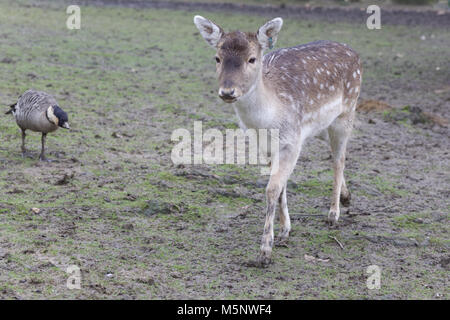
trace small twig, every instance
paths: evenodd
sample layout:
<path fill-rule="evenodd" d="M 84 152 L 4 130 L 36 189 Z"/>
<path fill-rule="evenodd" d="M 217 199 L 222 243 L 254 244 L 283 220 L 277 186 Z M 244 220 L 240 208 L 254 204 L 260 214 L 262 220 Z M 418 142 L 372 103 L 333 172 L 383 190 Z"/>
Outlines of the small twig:
<path fill-rule="evenodd" d="M 293 220 L 299 219 L 303 217 L 324 217 L 322 218 L 326 217 L 322 214 L 294 214 L 289 217 Z"/>
<path fill-rule="evenodd" d="M 339 246 L 340 246 L 342 250 L 344 250 L 344 246 L 342 244 L 337 238 L 333 236 L 330 236 L 328 237 L 336 241 Z"/>
<path fill-rule="evenodd" d="M 348 211 L 347 213 L 349 217 L 363 216 L 367 216 L 372 214 L 371 213 L 364 211 L 356 211 L 358 212 L 352 211 L 354 212 Z"/>
<path fill-rule="evenodd" d="M 370 211 L 375 212 L 383 212 L 391 209 L 396 206 L 398 205 L 396 204 L 394 204 L 392 205 L 378 209 L 373 209 Z"/>

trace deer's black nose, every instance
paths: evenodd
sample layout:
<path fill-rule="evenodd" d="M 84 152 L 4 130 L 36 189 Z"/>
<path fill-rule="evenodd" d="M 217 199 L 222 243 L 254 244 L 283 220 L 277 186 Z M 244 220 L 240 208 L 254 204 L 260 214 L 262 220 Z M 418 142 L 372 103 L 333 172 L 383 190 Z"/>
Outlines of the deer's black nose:
<path fill-rule="evenodd" d="M 232 100 L 236 98 L 235 95 L 235 89 L 233 88 L 220 88 L 219 93 L 219 95 L 222 99 L 227 100 Z"/>

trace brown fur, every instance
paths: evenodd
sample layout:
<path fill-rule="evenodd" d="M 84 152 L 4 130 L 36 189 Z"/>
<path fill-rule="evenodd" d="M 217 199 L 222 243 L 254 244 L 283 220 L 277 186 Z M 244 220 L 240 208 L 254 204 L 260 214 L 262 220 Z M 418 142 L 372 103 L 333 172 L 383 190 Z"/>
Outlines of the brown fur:
<path fill-rule="evenodd" d="M 359 87 L 362 73 L 362 67 L 358 56 L 353 50 L 342 44 L 329 41 L 318 41 L 308 44 L 274 51 L 264 56 L 264 83 L 273 90 L 282 101 L 290 103 L 282 93 L 289 92 L 293 99 L 297 102 L 303 113 L 308 113 L 317 109 L 325 102 L 334 96 L 344 92 L 344 99 L 353 99 L 359 92 L 349 92 L 351 88 Z M 353 79 L 353 71 L 359 69 L 360 73 Z M 328 89 L 328 94 L 323 94 L 324 89 Z M 330 90 L 332 85 L 335 90 Z"/>
<path fill-rule="evenodd" d="M 238 89 L 240 94 L 248 89 L 248 85 L 254 81 L 250 74 L 249 66 L 247 62 L 252 58 L 260 58 L 261 54 L 261 48 L 254 33 L 244 33 L 239 31 L 235 31 L 224 35 L 221 39 L 218 45 L 217 56 L 221 61 L 217 64 L 217 70 L 219 83 L 220 87 L 226 90 L 232 88 Z"/>

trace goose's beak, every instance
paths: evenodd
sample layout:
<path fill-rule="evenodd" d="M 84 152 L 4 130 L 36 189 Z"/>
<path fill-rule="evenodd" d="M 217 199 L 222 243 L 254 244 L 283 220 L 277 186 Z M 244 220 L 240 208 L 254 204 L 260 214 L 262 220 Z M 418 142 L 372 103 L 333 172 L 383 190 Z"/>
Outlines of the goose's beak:
<path fill-rule="evenodd" d="M 67 122 L 66 122 L 61 126 L 66 129 L 70 129 L 69 123 Z"/>

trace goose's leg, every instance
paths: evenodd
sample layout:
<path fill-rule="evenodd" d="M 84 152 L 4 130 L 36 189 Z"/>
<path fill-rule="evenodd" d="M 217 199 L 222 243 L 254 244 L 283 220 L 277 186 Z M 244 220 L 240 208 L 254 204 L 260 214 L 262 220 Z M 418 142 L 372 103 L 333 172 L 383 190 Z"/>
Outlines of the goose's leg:
<path fill-rule="evenodd" d="M 21 129 L 22 133 L 22 143 L 21 147 L 22 155 L 23 159 L 25 157 L 32 158 L 32 155 L 26 150 L 25 143 L 26 133 L 26 129 Z"/>
<path fill-rule="evenodd" d="M 41 143 L 42 143 L 41 153 L 39 159 L 42 161 L 47 161 L 47 158 L 45 156 L 45 142 L 47 133 L 42 133 Z"/>
<path fill-rule="evenodd" d="M 22 156 L 23 158 L 26 154 L 25 142 L 26 134 L 25 129 L 21 129 L 22 133 L 22 144 L 21 146 Z"/>

